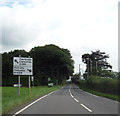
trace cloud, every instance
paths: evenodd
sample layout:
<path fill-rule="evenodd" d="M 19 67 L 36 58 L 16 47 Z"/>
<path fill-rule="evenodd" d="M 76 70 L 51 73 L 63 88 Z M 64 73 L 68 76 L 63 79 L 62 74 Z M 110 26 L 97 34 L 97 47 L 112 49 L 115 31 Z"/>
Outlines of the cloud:
<path fill-rule="evenodd" d="M 98 0 L 100 1 L 92 0 L 50 0 L 20 0 L 22 1 L 14 0 L 12 1 L 8 0 L 4 1 L 6 2 L 0 1 L 2 3 L 0 7 L 0 14 L 2 22 L 2 48 L 3 52 L 8 51 L 15 49 L 24 49 L 28 51 L 33 47 L 48 44 L 55 44 L 61 47 L 69 49 L 71 52 L 75 61 L 75 65 L 76 67 L 75 71 L 78 72 L 78 64 L 81 63 L 80 59 L 82 55 L 87 52 L 91 52 L 91 50 L 96 50 L 101 49 L 99 50 L 104 51 L 111 56 L 110 62 L 114 65 L 115 69 L 117 69 L 117 63 L 113 62 L 118 60 L 112 56 L 116 55 L 117 57 L 117 42 L 118 38 L 117 25 L 117 19 L 118 15 L 117 10 L 117 4 L 118 0 Z"/>

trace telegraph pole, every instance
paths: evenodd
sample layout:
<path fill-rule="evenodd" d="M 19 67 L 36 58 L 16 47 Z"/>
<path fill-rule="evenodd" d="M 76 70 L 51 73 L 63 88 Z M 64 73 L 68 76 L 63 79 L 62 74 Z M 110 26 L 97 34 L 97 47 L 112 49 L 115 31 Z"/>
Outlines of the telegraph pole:
<path fill-rule="evenodd" d="M 81 79 L 80 74 L 80 63 L 79 66 L 79 79 Z"/>
<path fill-rule="evenodd" d="M 88 77 L 89 75 L 89 58 L 87 58 L 87 62 L 88 68 Z"/>
<path fill-rule="evenodd" d="M 92 60 L 90 58 L 90 62 L 91 70 L 91 76 L 92 74 Z"/>
<path fill-rule="evenodd" d="M 96 76 L 97 74 L 97 60 L 96 62 Z"/>

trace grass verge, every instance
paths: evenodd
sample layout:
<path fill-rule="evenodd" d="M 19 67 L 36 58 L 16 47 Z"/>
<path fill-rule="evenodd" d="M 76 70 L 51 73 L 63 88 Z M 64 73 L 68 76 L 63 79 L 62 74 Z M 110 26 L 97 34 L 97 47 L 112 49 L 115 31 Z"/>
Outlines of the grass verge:
<path fill-rule="evenodd" d="M 114 100 L 119 101 L 120 103 L 120 97 L 117 95 L 116 95 L 105 93 L 100 92 L 89 89 L 85 88 L 79 86 L 79 88 L 85 91 L 93 94 L 96 95 L 108 98 Z"/>
<path fill-rule="evenodd" d="M 51 92 L 61 88 L 61 86 L 57 86 L 49 87 L 49 88 L 46 86 L 41 86 L 37 87 L 31 88 L 31 95 L 29 95 L 29 91 L 28 88 L 24 87 L 21 87 L 20 90 L 20 95 L 18 95 L 18 88 L 16 87 L 2 87 L 2 114 L 6 114 L 10 111 L 14 109 L 23 104 L 27 103 L 27 102 L 32 100 L 36 98 L 44 95 Z"/>

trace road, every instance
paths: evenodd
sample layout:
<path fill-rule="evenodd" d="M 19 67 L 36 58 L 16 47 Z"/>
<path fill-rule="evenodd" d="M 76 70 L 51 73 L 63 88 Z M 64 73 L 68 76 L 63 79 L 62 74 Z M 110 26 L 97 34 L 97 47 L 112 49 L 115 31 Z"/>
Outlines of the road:
<path fill-rule="evenodd" d="M 33 103 L 26 106 L 26 107 L 19 109 L 19 111 L 16 111 L 15 115 L 18 114 L 118 114 L 118 102 L 113 100 L 110 100 L 106 98 L 96 96 L 81 90 L 74 84 L 70 84 L 65 86 L 59 90 L 58 90 L 47 95 L 42 97 Z"/>

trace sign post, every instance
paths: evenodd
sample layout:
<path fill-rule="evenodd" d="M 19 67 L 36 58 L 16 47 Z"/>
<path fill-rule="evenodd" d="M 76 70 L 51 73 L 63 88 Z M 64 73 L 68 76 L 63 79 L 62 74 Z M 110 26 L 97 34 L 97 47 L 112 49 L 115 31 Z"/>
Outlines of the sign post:
<path fill-rule="evenodd" d="M 30 89 L 30 82 L 31 84 L 30 75 L 29 78 L 29 96 L 31 92 Z M 29 57 L 30 59 L 30 56 Z"/>
<path fill-rule="evenodd" d="M 20 96 L 20 74 L 18 77 L 18 93 Z M 21 62 L 20 64 L 21 60 L 21 55 L 19 55 L 19 68 L 20 70 L 20 66 Z"/>
<path fill-rule="evenodd" d="M 18 92 L 20 95 L 20 75 L 29 75 L 29 95 L 30 93 L 30 75 L 33 75 L 33 59 L 29 57 L 30 58 L 23 57 L 22 58 L 20 54 L 19 57 L 13 57 L 13 75 L 18 75 Z"/>
<path fill-rule="evenodd" d="M 30 85 L 31 81 L 30 80 L 30 75 L 29 78 L 29 96 L 31 92 L 30 89 Z"/>
<path fill-rule="evenodd" d="M 20 96 L 20 76 L 18 76 L 18 93 Z"/>

